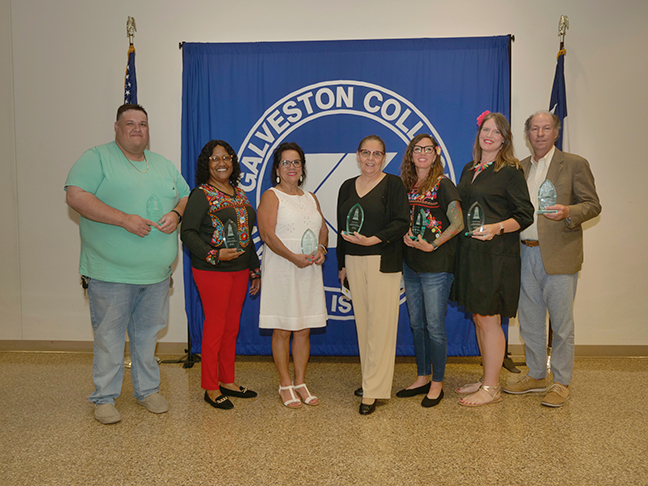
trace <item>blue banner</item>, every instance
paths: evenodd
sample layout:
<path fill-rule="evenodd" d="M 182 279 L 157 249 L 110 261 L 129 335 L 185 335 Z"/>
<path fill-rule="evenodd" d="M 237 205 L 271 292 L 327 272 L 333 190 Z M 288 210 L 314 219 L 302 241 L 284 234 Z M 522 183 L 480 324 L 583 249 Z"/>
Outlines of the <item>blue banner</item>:
<path fill-rule="evenodd" d="M 476 133 L 476 117 L 486 110 L 510 115 L 509 36 L 487 38 L 379 40 L 212 44 L 184 43 L 183 53 L 182 172 L 188 183 L 193 186 L 196 160 L 204 144 L 213 139 L 225 139 L 238 153 L 242 171 L 241 185 L 253 205 L 257 206 L 262 193 L 269 188 L 272 151 L 283 141 L 295 141 L 305 150 L 308 176 L 303 188 L 317 194 L 329 229 L 329 252 L 323 270 L 329 318 L 327 328 L 311 331 L 311 352 L 315 355 L 358 355 L 358 350 L 351 302 L 340 294 L 335 253 L 337 231 L 335 213 L 338 190 L 343 181 L 359 174 L 355 153 L 359 142 L 365 135 L 376 134 L 386 141 L 387 160 L 385 172 L 399 174 L 401 161 L 409 140 L 418 133 L 432 133 L 441 145 L 446 174 L 455 182 L 464 165 L 469 162 Z M 239 354 L 271 354 L 271 331 L 258 330 L 259 300 L 247 298 L 244 306 L 237 348 Z M 479 355 L 472 321 L 462 310 L 450 304 L 447 320 L 449 355 Z M 193 352 L 199 354 L 203 316 L 199 295 L 191 276 L 189 254 L 185 247 L 184 268 L 186 309 L 190 325 Z M 414 355 L 404 295 L 402 293 L 397 350 L 398 355 Z M 261 242 L 256 231 L 253 236 L 261 257 Z"/>

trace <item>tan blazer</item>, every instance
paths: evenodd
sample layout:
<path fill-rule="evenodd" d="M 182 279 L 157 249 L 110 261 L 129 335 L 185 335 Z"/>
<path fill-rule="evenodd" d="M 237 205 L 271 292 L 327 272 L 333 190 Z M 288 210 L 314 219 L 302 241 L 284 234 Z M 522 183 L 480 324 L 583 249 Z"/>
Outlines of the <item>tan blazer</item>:
<path fill-rule="evenodd" d="M 587 160 L 576 155 L 562 152 L 556 148 L 547 173 L 547 178 L 555 185 L 557 194 L 557 203 L 570 207 L 570 222 L 566 219 L 559 221 L 553 221 L 538 214 L 538 231 L 541 255 L 546 272 L 551 275 L 560 274 L 572 274 L 580 271 L 583 260 L 582 223 L 597 216 L 601 211 L 601 206 L 596 191 L 594 178 Z M 531 164 L 531 156 L 521 161 L 525 176 L 528 177 Z"/>

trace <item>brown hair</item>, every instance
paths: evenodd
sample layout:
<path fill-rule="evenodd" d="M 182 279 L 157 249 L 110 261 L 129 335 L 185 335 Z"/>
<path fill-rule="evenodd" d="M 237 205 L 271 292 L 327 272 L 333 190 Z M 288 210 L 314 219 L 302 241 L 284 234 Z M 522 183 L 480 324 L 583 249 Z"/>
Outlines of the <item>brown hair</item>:
<path fill-rule="evenodd" d="M 366 142 L 371 140 L 379 142 L 382 146 L 382 151 L 386 153 L 386 147 L 384 142 L 379 136 L 375 135 L 371 135 L 364 137 L 360 142 L 357 151 L 358 152 L 362 149 L 362 145 Z"/>
<path fill-rule="evenodd" d="M 416 186 L 418 179 L 415 165 L 413 159 L 413 154 L 414 146 L 423 139 L 430 139 L 435 150 L 436 157 L 430 170 L 427 176 L 421 185 L 417 188 L 418 194 L 423 194 L 433 188 L 438 178 L 444 173 L 442 161 L 440 155 L 437 151 L 439 146 L 434 137 L 428 134 L 424 133 L 414 137 L 410 142 L 403 157 L 403 161 L 401 167 L 401 177 L 408 193 Z"/>
<path fill-rule="evenodd" d="M 514 156 L 513 143 L 513 138 L 510 126 L 505 116 L 500 113 L 488 113 L 483 119 L 478 129 L 472 154 L 473 156 L 473 167 L 479 164 L 481 160 L 482 151 L 479 142 L 479 136 L 483 126 L 486 121 L 493 119 L 503 138 L 503 144 L 498 153 L 494 162 L 495 171 L 499 171 L 503 166 L 507 165 L 520 168 L 519 160 Z"/>
<path fill-rule="evenodd" d="M 117 111 L 116 120 L 118 123 L 120 118 L 123 113 L 129 110 L 133 110 L 143 112 L 146 116 L 148 120 L 148 115 L 146 111 L 141 105 L 137 104 L 124 104 L 119 107 Z"/>
<path fill-rule="evenodd" d="M 527 138 L 531 127 L 532 120 L 536 115 L 545 114 L 549 115 L 552 119 L 556 133 L 559 134 L 561 127 L 561 121 L 559 117 L 554 113 L 548 112 L 550 111 L 541 110 L 529 116 L 525 122 L 524 127 L 524 131 Z"/>
<path fill-rule="evenodd" d="M 277 172 L 283 156 L 283 151 L 293 150 L 298 153 L 301 161 L 301 165 L 302 175 L 297 185 L 301 187 L 306 177 L 306 165 L 305 154 L 302 148 L 297 143 L 291 142 L 282 142 L 275 150 L 273 154 L 273 162 L 270 174 L 270 180 L 273 187 L 277 185 L 276 177 L 278 176 Z"/>

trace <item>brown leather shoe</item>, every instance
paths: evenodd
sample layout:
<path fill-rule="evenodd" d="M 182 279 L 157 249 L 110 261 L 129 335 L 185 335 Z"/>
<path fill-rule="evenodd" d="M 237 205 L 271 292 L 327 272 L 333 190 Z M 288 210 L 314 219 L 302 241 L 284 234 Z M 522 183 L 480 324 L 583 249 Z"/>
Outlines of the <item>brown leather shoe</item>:
<path fill-rule="evenodd" d="M 564 386 L 559 383 L 555 382 L 549 387 L 548 392 L 541 403 L 545 406 L 555 408 L 562 407 L 569 398 L 570 396 L 570 391 L 568 387 Z"/>
<path fill-rule="evenodd" d="M 503 388 L 503 392 L 510 394 L 523 394 L 537 392 L 544 392 L 547 390 L 546 385 L 546 379 L 535 379 L 527 374 L 517 381 L 513 383 L 505 385 Z"/>

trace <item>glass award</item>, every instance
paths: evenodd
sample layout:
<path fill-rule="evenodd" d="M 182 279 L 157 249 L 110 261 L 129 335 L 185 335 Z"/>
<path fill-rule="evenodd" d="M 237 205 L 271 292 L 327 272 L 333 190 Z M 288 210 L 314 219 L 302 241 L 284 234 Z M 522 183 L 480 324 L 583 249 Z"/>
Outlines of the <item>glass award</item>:
<path fill-rule="evenodd" d="M 472 236 L 474 232 L 478 232 L 482 231 L 485 223 L 485 215 L 483 209 L 477 201 L 471 205 L 467 214 L 467 222 L 468 232 L 465 233 L 465 236 Z"/>
<path fill-rule="evenodd" d="M 424 209 L 422 207 L 417 214 L 414 222 L 411 227 L 412 234 L 413 236 L 409 237 L 413 240 L 418 240 L 419 233 L 425 242 L 426 241 L 424 237 L 425 230 L 427 226 L 427 215 Z"/>
<path fill-rule="evenodd" d="M 147 202 L 146 209 L 147 219 L 148 219 L 157 223 L 161 219 L 164 214 L 161 201 L 159 199 L 156 195 L 152 195 Z"/>
<path fill-rule="evenodd" d="M 557 210 L 549 210 L 545 208 L 552 206 L 556 204 L 557 197 L 556 188 L 550 180 L 546 179 L 541 185 L 538 192 L 538 197 L 539 209 L 536 213 L 541 214 L 557 213 Z"/>
<path fill-rule="evenodd" d="M 239 237 L 238 230 L 235 224 L 232 220 L 228 219 L 226 222 L 224 230 L 224 244 L 225 248 L 229 248 L 238 250 L 242 250 L 241 249 L 239 241 Z"/>
<path fill-rule="evenodd" d="M 344 233 L 351 235 L 356 232 L 360 233 L 364 220 L 364 211 L 362 207 L 359 203 L 356 203 L 349 211 L 346 222 L 346 232 Z"/>
<path fill-rule="evenodd" d="M 318 244 L 318 240 L 315 234 L 311 229 L 307 229 L 304 233 L 301 240 L 301 249 L 303 254 L 308 255 L 313 255 L 317 252 Z"/>

